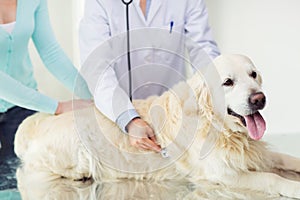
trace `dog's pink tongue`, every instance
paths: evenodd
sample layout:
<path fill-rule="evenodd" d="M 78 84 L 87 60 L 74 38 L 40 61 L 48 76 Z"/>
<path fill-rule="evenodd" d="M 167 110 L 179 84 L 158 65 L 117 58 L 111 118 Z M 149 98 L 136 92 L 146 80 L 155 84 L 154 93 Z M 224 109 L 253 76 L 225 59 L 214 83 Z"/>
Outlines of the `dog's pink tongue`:
<path fill-rule="evenodd" d="M 257 112 L 251 115 L 245 116 L 246 124 L 247 128 L 249 132 L 250 137 L 255 140 L 257 140 L 261 139 L 264 134 L 265 130 L 266 130 L 266 126 L 265 121 L 262 116 L 261 116 L 259 112 Z"/>

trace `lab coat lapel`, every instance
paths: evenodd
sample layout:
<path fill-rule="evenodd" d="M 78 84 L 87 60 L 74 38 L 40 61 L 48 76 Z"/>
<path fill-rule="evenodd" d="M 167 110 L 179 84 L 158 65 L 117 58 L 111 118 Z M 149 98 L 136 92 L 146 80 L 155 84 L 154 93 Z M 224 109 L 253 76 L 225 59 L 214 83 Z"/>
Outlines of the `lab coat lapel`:
<path fill-rule="evenodd" d="M 161 6 L 162 3 L 160 2 L 163 0 L 152 0 L 151 3 L 150 8 L 147 19 L 147 24 L 150 24 L 153 19 L 159 10 Z"/>
<path fill-rule="evenodd" d="M 144 23 L 148 26 L 151 22 L 157 13 L 161 6 L 161 1 L 163 0 L 152 0 L 151 2 L 150 9 L 148 15 L 147 20 L 146 20 L 144 15 L 141 9 L 139 3 L 140 5 L 140 0 L 136 0 L 135 2 L 134 0 L 134 6 L 137 11 L 137 12 Z"/>
<path fill-rule="evenodd" d="M 134 8 L 135 6 L 136 11 L 138 14 L 140 18 L 145 25 L 147 24 L 145 17 L 140 7 L 140 0 L 137 0 L 133 2 L 134 4 Z"/>

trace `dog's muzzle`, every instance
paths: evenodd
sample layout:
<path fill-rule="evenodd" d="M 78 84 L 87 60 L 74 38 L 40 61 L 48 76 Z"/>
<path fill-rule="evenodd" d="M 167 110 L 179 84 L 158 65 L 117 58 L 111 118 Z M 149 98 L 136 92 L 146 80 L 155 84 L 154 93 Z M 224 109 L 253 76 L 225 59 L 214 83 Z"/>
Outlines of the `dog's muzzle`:
<path fill-rule="evenodd" d="M 251 110 L 255 112 L 255 111 L 260 110 L 264 108 L 266 103 L 266 99 L 265 95 L 261 92 L 259 92 L 251 94 L 248 100 L 249 106 Z"/>
<path fill-rule="evenodd" d="M 265 121 L 261 115 L 258 110 L 260 110 L 264 108 L 266 103 L 266 99 L 265 95 L 261 92 L 259 92 L 251 94 L 248 100 L 249 107 L 251 111 L 251 114 L 243 116 L 233 111 L 232 109 L 228 108 L 227 110 L 228 114 L 236 117 L 240 119 L 241 123 L 248 129 L 248 133 L 251 138 L 255 140 L 257 140 L 261 139 L 266 129 L 266 126 Z"/>

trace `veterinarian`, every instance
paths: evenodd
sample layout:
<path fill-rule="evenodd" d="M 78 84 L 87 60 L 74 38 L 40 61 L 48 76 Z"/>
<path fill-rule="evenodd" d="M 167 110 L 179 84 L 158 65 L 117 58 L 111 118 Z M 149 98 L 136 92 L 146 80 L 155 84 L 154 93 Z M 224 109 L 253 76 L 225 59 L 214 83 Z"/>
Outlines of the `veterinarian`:
<path fill-rule="evenodd" d="M 4 155 L 9 155 L 13 154 L 13 143 L 15 133 L 20 123 L 27 117 L 38 111 L 53 114 L 60 114 L 72 110 L 72 101 L 60 102 L 37 91 L 37 83 L 34 77 L 32 64 L 29 56 L 28 47 L 29 40 L 32 39 L 39 54 L 48 70 L 71 91 L 73 91 L 78 72 L 71 62 L 60 47 L 55 38 L 50 25 L 46 0 L 0 0 L 0 97 L 0 139 L 1 143 L 0 162 Z M 78 80 L 82 88 L 75 91 L 80 91 L 77 95 L 81 98 L 87 100 L 75 100 L 76 107 L 81 108 L 91 104 L 91 96 L 84 80 L 79 75 Z"/>
<path fill-rule="evenodd" d="M 84 16 L 80 24 L 80 31 L 79 36 L 80 42 L 81 60 L 83 64 L 90 54 L 100 45 L 104 42 L 117 35 L 126 32 L 126 20 L 127 16 L 131 30 L 137 29 L 158 28 L 169 30 L 170 34 L 174 31 L 181 32 L 183 37 L 188 37 L 198 44 L 212 59 L 219 55 L 219 50 L 212 36 L 210 28 L 208 24 L 208 14 L 203 0 L 187 0 L 183 1 L 161 0 L 134 0 L 128 5 L 129 15 L 126 15 L 126 3 L 131 1 L 113 0 L 86 0 Z M 96 107 L 109 118 L 116 123 L 124 132 L 129 134 L 131 145 L 143 149 L 153 150 L 158 152 L 161 150 L 156 141 L 154 131 L 139 115 L 130 102 L 128 95 L 123 100 L 124 104 L 129 104 L 128 109 L 121 112 L 116 115 L 109 105 L 115 99 L 112 92 L 115 88 L 122 73 L 115 69 L 109 71 L 101 85 L 95 90 L 95 82 L 93 82 L 86 77 L 90 90 L 93 91 Z M 162 77 L 160 71 L 153 74 L 146 73 L 131 77 L 133 80 L 138 77 L 141 85 L 152 81 L 147 78 L 153 78 L 160 83 L 169 82 L 165 85 L 170 85 L 170 79 L 173 77 Z M 131 61 L 136 63 L 140 66 L 152 62 L 153 51 L 145 51 L 132 56 Z M 165 89 L 155 90 L 150 87 L 141 93 L 133 96 L 136 98 L 145 98 L 153 94 L 160 95 Z M 172 60 L 168 65 L 179 71 L 183 72 L 185 68 L 184 64 L 178 65 L 178 60 L 174 54 L 173 57 L 163 60 Z M 119 68 L 127 69 L 127 62 L 125 57 L 125 63 Z M 176 81 L 173 81 L 171 85 L 175 85 Z M 150 40 L 146 36 L 144 40 Z M 135 39 L 132 36 L 131 41 Z M 159 35 L 154 37 L 160 37 Z"/>

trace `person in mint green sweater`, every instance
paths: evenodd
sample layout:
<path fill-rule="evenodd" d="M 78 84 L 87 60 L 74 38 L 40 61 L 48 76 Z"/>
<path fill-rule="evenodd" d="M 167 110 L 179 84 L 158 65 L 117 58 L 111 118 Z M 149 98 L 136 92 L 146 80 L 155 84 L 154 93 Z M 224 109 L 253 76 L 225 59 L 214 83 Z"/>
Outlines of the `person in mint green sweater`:
<path fill-rule="evenodd" d="M 71 62 L 60 47 L 55 38 L 49 20 L 47 4 L 47 0 L 0 0 L 0 140 L 1 144 L 0 155 L 0 162 L 2 157 L 7 154 L 13 153 L 13 147 L 14 135 L 20 123 L 27 117 L 37 111 L 53 114 L 60 114 L 72 110 L 72 101 L 60 102 L 37 91 L 37 83 L 33 74 L 33 69 L 28 50 L 28 43 L 31 38 L 40 56 L 48 70 L 71 91 L 82 100 L 75 100 L 76 108 L 82 108 L 91 104 L 91 95 L 85 82 Z"/>

